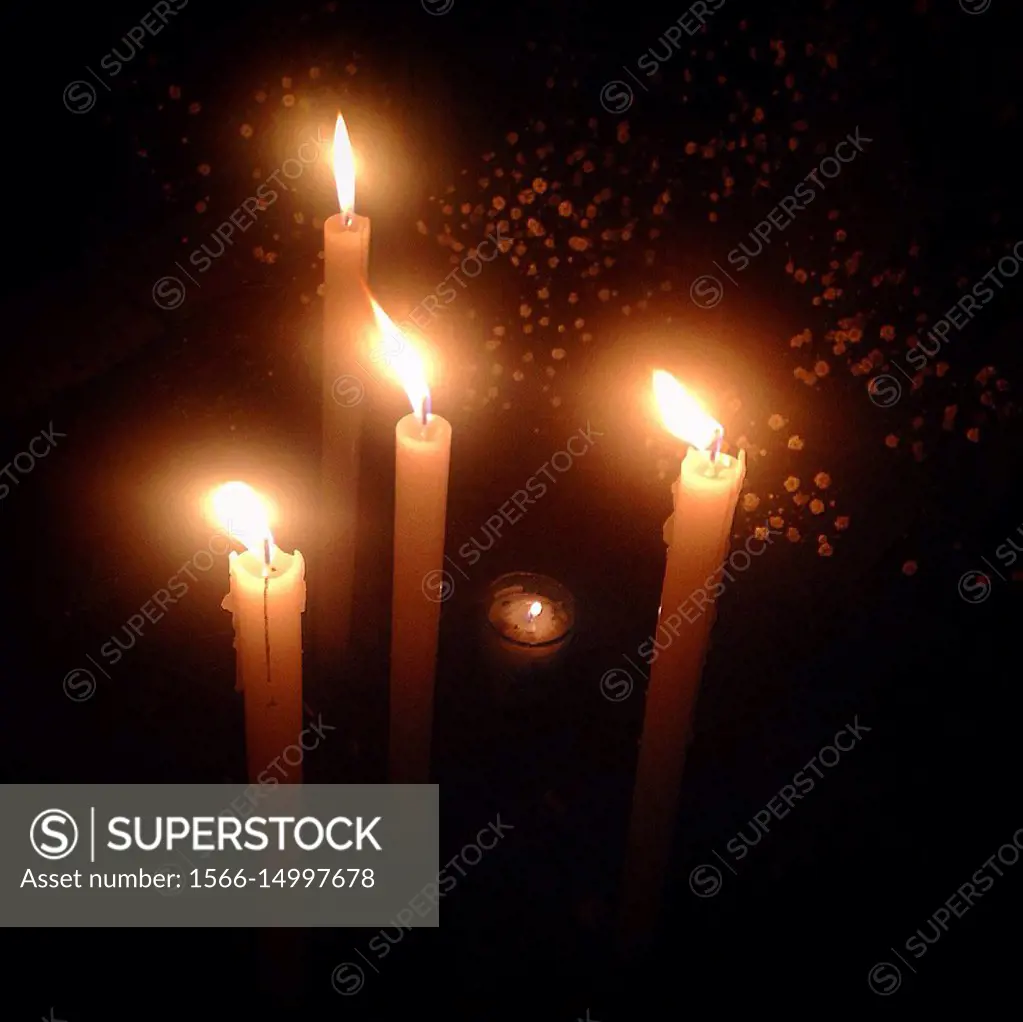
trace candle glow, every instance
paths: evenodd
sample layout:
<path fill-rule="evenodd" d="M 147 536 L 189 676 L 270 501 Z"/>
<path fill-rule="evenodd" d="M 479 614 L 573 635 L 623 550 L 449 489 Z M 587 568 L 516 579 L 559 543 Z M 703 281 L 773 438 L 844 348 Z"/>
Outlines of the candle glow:
<path fill-rule="evenodd" d="M 700 450 L 711 448 L 723 435 L 723 427 L 707 414 L 698 401 L 670 374 L 662 370 L 656 370 L 653 374 L 653 385 L 655 400 L 665 428 L 678 439 Z"/>
<path fill-rule="evenodd" d="M 340 212 L 346 218 L 351 216 L 354 212 L 355 184 L 355 160 L 350 138 L 345 121 L 339 111 L 337 117 L 333 148 L 333 168 Z"/>
<path fill-rule="evenodd" d="M 527 610 L 527 619 L 531 622 L 538 618 L 542 612 L 542 604 L 538 601 L 534 601 Z"/>
<path fill-rule="evenodd" d="M 233 481 L 222 485 L 211 495 L 210 502 L 214 517 L 227 531 L 229 535 L 263 560 L 266 568 L 272 563 L 276 548 L 269 522 L 270 514 L 267 502 L 248 483 Z"/>
<path fill-rule="evenodd" d="M 411 345 L 406 337 L 374 299 L 370 298 L 379 331 L 392 341 L 395 347 L 394 353 L 387 355 L 385 360 L 394 377 L 406 391 L 414 414 L 422 416 L 424 426 L 429 416 L 430 402 L 430 393 L 425 362 L 423 355 Z"/>

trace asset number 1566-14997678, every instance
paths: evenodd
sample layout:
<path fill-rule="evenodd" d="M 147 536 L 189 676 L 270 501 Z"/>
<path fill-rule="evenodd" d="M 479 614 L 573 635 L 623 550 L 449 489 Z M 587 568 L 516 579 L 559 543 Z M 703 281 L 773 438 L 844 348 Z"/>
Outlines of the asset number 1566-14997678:
<path fill-rule="evenodd" d="M 192 881 L 190 886 L 194 889 L 213 888 L 245 888 L 249 886 L 264 888 L 276 887 L 285 888 L 306 887 L 361 888 L 372 888 L 375 884 L 374 870 L 370 868 L 340 868 L 333 870 L 328 868 L 278 869 L 275 873 L 267 869 L 259 870 L 255 876 L 248 875 L 245 870 L 240 868 L 233 872 L 227 869 L 218 871 L 214 868 L 207 868 L 201 878 L 199 869 L 190 870 Z"/>

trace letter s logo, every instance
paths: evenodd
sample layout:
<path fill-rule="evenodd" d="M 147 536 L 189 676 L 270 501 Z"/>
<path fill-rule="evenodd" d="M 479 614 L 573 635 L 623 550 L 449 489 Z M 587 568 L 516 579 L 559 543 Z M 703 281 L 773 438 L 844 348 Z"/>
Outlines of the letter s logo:
<path fill-rule="evenodd" d="M 38 855 L 50 861 L 62 859 L 71 854 L 78 842 L 78 827 L 72 816 L 65 811 L 57 809 L 48 809 L 37 815 L 30 826 L 30 843 Z"/>

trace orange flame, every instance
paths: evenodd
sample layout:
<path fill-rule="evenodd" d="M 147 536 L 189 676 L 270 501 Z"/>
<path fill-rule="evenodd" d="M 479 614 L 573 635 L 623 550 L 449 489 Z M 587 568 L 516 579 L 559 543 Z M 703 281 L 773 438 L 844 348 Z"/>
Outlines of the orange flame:
<path fill-rule="evenodd" d="M 706 413 L 698 401 L 670 374 L 658 369 L 653 375 L 653 389 L 659 412 L 666 429 L 677 438 L 698 449 L 707 449 L 711 447 L 717 434 L 723 434 L 722 426 Z"/>
<path fill-rule="evenodd" d="M 355 185 L 355 163 L 354 154 L 346 124 L 339 111 L 336 122 L 333 151 L 333 166 L 340 211 L 342 215 L 352 215 L 354 211 Z"/>
<path fill-rule="evenodd" d="M 425 363 L 422 354 L 413 347 L 409 340 L 394 323 L 374 299 L 369 297 L 378 328 L 383 336 L 381 344 L 381 361 L 385 362 L 394 377 L 406 391 L 414 413 L 418 415 L 428 406 L 430 394 Z"/>
<path fill-rule="evenodd" d="M 232 481 L 219 486 L 211 495 L 210 502 L 214 516 L 232 538 L 243 544 L 248 550 L 265 560 L 268 542 L 270 561 L 276 549 L 269 523 L 270 513 L 268 504 L 253 488 L 244 482 Z"/>

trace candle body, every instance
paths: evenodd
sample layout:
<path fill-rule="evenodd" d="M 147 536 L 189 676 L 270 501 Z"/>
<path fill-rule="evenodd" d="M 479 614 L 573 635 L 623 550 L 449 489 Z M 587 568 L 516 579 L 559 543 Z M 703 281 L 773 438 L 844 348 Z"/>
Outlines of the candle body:
<path fill-rule="evenodd" d="M 419 416 L 409 414 L 396 426 L 396 481 L 390 689 L 390 779 L 392 783 L 428 783 L 433 716 L 434 686 L 441 602 L 446 593 L 442 576 L 451 436 L 451 425 L 441 417 L 431 415 L 425 428 Z"/>
<path fill-rule="evenodd" d="M 626 941 L 634 942 L 652 929 L 660 902 L 671 849 L 685 755 L 704 662 L 715 615 L 715 604 L 696 611 L 695 592 L 712 592 L 729 545 L 729 534 L 745 472 L 745 458 L 717 457 L 717 476 L 708 475 L 712 467 L 708 453 L 689 449 L 679 479 L 674 487 L 675 507 L 670 536 L 657 631 L 654 637 L 656 657 L 652 653 L 633 801 L 626 866 L 624 916 Z"/>
<path fill-rule="evenodd" d="M 327 670 L 336 671 L 350 635 L 354 575 L 360 443 L 363 425 L 362 401 L 369 382 L 362 367 L 375 326 L 366 283 L 371 224 L 367 218 L 337 214 L 324 223 L 325 280 L 322 358 L 323 408 L 321 540 L 314 583 L 314 628 L 317 659 Z"/>
<path fill-rule="evenodd" d="M 276 550 L 269 579 L 263 579 L 263 561 L 252 552 L 230 553 L 230 592 L 222 605 L 233 614 L 236 657 L 236 688 L 244 694 L 246 756 L 249 782 L 254 784 L 273 762 L 278 762 L 274 777 L 286 773 L 285 783 L 301 783 L 301 763 L 293 765 L 279 759 L 288 747 L 297 744 L 302 730 L 302 617 L 306 602 L 305 561 L 298 550 L 292 556 Z"/>

